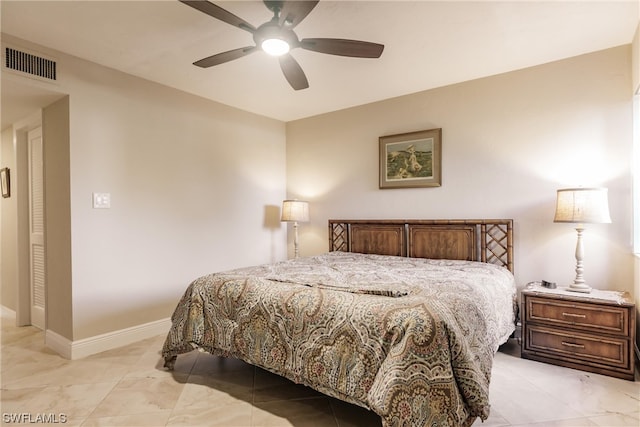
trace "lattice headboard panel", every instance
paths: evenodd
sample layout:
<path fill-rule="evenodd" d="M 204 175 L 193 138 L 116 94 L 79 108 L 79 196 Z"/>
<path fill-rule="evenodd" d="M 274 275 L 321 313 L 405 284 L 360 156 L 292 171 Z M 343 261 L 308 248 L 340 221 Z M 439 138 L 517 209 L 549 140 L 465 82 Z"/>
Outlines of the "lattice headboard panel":
<path fill-rule="evenodd" d="M 337 251 L 367 253 L 424 258 L 480 261 L 504 266 L 513 272 L 513 219 L 473 219 L 469 220 L 329 220 L 329 251 Z"/>

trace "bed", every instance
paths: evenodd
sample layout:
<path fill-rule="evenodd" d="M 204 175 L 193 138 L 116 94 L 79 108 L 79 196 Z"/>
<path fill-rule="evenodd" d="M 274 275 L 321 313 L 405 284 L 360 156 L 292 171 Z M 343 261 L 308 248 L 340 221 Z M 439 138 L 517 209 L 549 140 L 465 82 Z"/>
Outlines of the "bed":
<path fill-rule="evenodd" d="M 489 415 L 489 386 L 493 356 L 514 331 L 517 309 L 515 284 L 513 274 L 513 221 L 508 219 L 493 220 L 329 220 L 329 253 L 211 274 L 198 278 L 189 285 L 172 315 L 172 325 L 161 352 L 167 369 L 173 369 L 177 355 L 197 349 L 219 356 L 238 358 L 333 397 L 370 409 L 380 416 L 384 427 L 469 426 L 479 417 L 484 421 Z"/>

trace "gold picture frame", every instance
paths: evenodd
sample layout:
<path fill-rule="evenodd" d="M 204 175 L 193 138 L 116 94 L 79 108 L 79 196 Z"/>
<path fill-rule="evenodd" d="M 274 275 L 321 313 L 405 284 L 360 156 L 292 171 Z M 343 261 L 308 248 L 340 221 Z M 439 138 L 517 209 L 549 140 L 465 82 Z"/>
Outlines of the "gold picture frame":
<path fill-rule="evenodd" d="M 379 137 L 379 189 L 398 188 L 410 188 L 437 187 L 441 186 L 441 166 L 442 128 L 433 129 Z"/>
<path fill-rule="evenodd" d="M 0 169 L 0 184 L 2 196 L 4 198 L 9 198 L 11 194 L 10 179 L 10 172 L 9 168 L 4 168 Z"/>

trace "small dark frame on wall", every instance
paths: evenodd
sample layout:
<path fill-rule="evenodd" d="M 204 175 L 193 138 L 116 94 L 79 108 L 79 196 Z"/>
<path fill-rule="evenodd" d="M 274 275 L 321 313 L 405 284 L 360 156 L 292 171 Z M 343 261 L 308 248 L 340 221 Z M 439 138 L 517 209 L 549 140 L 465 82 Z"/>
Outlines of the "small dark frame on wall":
<path fill-rule="evenodd" d="M 10 172 L 9 168 L 3 168 L 1 169 L 0 170 L 0 180 L 2 195 L 3 198 L 7 198 L 10 197 Z"/>
<path fill-rule="evenodd" d="M 379 137 L 379 144 L 379 185 L 379 189 L 396 188 L 436 187 L 441 186 L 441 142 L 442 128 Z"/>

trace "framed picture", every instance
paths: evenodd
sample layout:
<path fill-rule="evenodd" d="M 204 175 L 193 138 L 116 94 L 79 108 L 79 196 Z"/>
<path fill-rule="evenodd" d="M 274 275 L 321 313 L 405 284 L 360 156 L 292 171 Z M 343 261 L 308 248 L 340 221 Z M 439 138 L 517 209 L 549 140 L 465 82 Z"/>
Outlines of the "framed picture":
<path fill-rule="evenodd" d="M 379 137 L 379 188 L 383 189 L 390 188 L 403 188 L 436 187 L 441 186 L 441 140 L 442 128 Z"/>
<path fill-rule="evenodd" d="M 7 198 L 10 197 L 10 172 L 9 168 L 3 168 L 1 169 L 0 170 L 0 180 L 2 196 L 3 198 Z"/>

